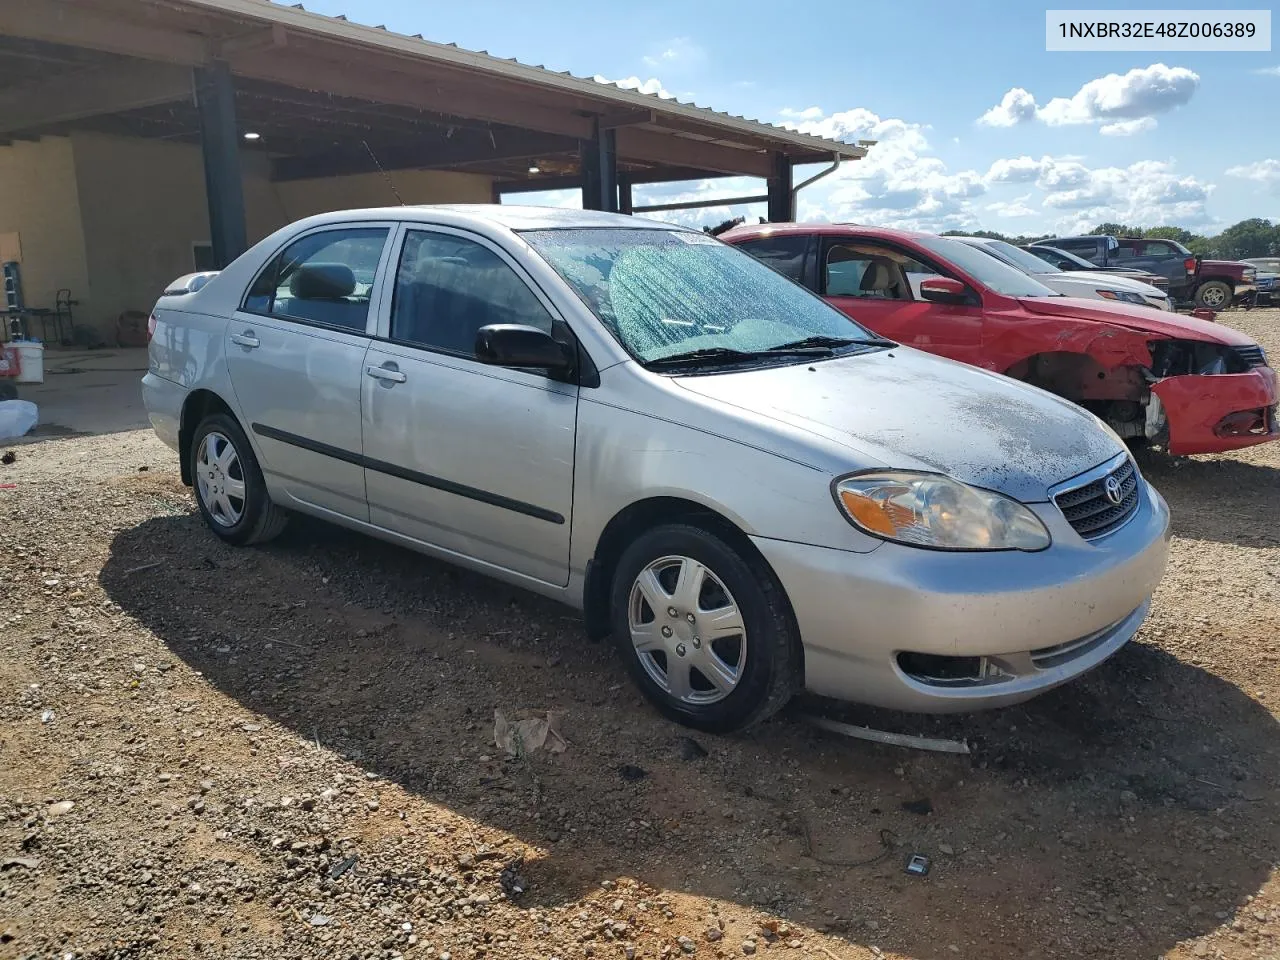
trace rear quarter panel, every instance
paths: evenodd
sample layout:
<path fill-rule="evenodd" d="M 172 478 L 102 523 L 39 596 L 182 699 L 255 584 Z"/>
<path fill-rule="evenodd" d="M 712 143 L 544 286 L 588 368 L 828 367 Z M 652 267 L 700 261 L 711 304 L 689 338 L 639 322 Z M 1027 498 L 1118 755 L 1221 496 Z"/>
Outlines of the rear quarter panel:
<path fill-rule="evenodd" d="M 225 358 L 225 332 L 228 321 L 226 317 L 199 309 L 198 293 L 177 297 L 161 298 L 153 312 L 156 319 L 155 330 L 149 346 L 149 375 L 177 386 L 184 397 L 194 390 L 205 389 L 214 392 L 238 413 L 236 401 L 228 379 Z"/>

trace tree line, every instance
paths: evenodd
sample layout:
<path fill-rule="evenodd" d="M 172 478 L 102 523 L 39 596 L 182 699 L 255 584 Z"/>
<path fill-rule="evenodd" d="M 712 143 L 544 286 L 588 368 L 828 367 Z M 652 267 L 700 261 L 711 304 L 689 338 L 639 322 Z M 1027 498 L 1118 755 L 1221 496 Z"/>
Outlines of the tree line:
<path fill-rule="evenodd" d="M 1206 236 L 1175 226 L 1159 226 L 1146 228 L 1112 222 L 1102 223 L 1090 230 L 1089 234 L 1173 240 L 1184 245 L 1194 254 L 1202 258 L 1239 259 L 1280 255 L 1280 223 L 1274 224 L 1268 219 L 1252 218 L 1235 223 L 1215 236 Z M 991 231 L 949 231 L 944 235 L 959 236 L 975 236 L 1004 240 L 1019 246 L 1041 240 L 1051 239 L 1054 234 L 1010 236 Z"/>

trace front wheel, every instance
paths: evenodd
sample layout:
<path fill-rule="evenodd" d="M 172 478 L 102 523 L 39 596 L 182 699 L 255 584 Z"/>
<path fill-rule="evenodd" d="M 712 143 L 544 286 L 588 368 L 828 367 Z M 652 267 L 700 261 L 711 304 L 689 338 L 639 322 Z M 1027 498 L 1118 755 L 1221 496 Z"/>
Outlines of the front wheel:
<path fill-rule="evenodd" d="M 1233 295 L 1232 287 L 1224 281 L 1207 281 L 1200 285 L 1196 291 L 1195 298 L 1196 306 L 1217 311 L 1225 309 L 1230 306 Z"/>
<path fill-rule="evenodd" d="M 287 514 L 270 500 L 262 474 L 246 435 L 233 417 L 223 413 L 208 415 L 196 428 L 190 450 L 192 479 L 200 512 L 211 530 L 228 543 L 242 545 L 265 542 L 277 536 L 287 523 Z"/>
<path fill-rule="evenodd" d="M 614 576 L 611 601 L 612 632 L 636 684 L 663 713 L 682 724 L 713 732 L 726 732 L 754 725 L 780 710 L 800 686 L 802 668 L 799 636 L 780 584 L 759 556 L 745 555 L 716 534 L 688 525 L 665 525 L 642 534 L 621 556 Z"/>

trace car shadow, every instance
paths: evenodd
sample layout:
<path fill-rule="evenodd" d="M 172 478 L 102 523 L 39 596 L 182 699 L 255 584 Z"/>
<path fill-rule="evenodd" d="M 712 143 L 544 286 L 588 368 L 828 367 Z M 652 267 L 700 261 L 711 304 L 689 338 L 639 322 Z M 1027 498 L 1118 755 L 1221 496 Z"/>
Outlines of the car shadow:
<path fill-rule="evenodd" d="M 1210 540 L 1250 547 L 1265 547 L 1280 544 L 1280 526 L 1273 522 L 1259 523 L 1259 518 L 1273 518 L 1280 499 L 1280 468 L 1225 456 L 1171 458 L 1158 452 L 1144 452 L 1137 458 L 1143 474 L 1165 497 L 1171 508 L 1175 535 L 1189 539 Z"/>
<path fill-rule="evenodd" d="M 257 550 L 234 550 L 215 540 L 194 513 L 150 519 L 116 536 L 100 577 L 107 594 L 212 686 L 262 719 L 320 744 L 421 799 L 512 835 L 546 853 L 528 863 L 527 907 L 573 903 L 605 879 L 628 876 L 656 886 L 735 903 L 815 926 L 849 942 L 918 957 L 1101 955 L 1145 959 L 1218 927 L 1260 889 L 1280 853 L 1280 734 L 1275 717 L 1237 687 L 1145 643 L 1134 643 L 1090 675 L 1021 707 L 978 716 L 919 718 L 806 700 L 752 734 L 730 737 L 694 735 L 659 718 L 630 687 L 612 646 L 587 642 L 580 620 L 564 607 L 414 554 L 316 522 L 295 522 L 280 541 Z M 975 751 L 968 757 L 901 750 L 834 736 L 803 722 L 808 710 L 909 732 L 967 739 Z M 516 715 L 558 710 L 569 749 L 509 760 L 492 759 L 494 708 Z M 928 877 L 907 876 L 903 863 L 917 852 L 933 861 Z"/>

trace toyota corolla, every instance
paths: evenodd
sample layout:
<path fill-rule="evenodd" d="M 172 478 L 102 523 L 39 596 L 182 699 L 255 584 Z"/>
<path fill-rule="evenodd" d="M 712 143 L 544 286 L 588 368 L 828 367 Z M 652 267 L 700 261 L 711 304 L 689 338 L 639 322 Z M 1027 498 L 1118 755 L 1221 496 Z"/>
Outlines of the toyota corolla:
<path fill-rule="evenodd" d="M 180 453 L 181 470 L 211 531 L 231 544 L 261 543 L 280 532 L 291 513 L 310 514 L 497 577 L 582 609 L 590 635 L 612 636 L 637 685 L 666 714 L 702 729 L 731 730 L 768 717 L 799 690 L 914 711 L 972 710 L 1023 701 L 1104 662 L 1139 630 L 1166 562 L 1169 512 L 1114 432 L 1085 410 L 1036 388 L 885 340 L 754 259 L 701 233 L 620 215 L 520 207 L 458 206 L 346 211 L 303 220 L 264 239 L 217 276 L 173 286 L 155 307 L 144 398 L 157 434 Z"/>

